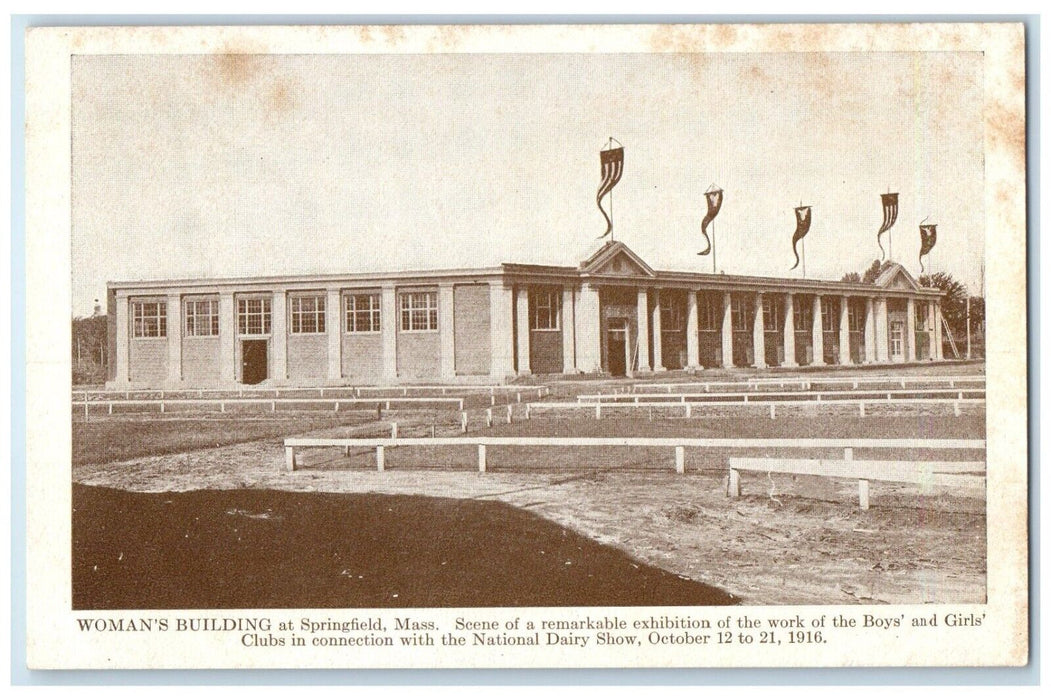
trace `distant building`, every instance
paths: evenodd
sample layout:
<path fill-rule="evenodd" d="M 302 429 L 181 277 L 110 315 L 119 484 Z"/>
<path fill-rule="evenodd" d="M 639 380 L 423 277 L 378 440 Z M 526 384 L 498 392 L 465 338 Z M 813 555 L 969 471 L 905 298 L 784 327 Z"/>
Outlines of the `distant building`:
<path fill-rule="evenodd" d="M 872 284 L 654 270 L 621 242 L 608 242 L 577 267 L 507 264 L 490 268 L 391 273 L 122 282 L 108 284 L 109 387 L 230 387 L 242 385 L 303 386 L 425 382 L 501 382 L 521 375 L 593 373 L 624 375 L 680 369 L 893 363 L 942 359 L 940 290 L 920 287 L 904 267 L 894 263 Z"/>

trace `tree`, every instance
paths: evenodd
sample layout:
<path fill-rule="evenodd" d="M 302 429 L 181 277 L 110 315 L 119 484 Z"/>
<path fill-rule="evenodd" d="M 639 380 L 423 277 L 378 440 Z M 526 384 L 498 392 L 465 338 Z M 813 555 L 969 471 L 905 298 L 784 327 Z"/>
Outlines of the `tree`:
<path fill-rule="evenodd" d="M 921 275 L 918 280 L 919 284 L 924 287 L 934 287 L 946 293 L 941 302 L 942 314 L 957 340 L 966 336 L 967 318 L 967 300 L 969 293 L 965 285 L 954 278 L 951 274 L 944 272 L 938 272 L 931 275 Z M 985 308 L 983 297 L 971 297 L 970 310 L 972 333 L 984 323 L 985 318 L 984 314 Z"/>
<path fill-rule="evenodd" d="M 96 315 L 84 318 L 73 318 L 72 323 L 72 342 L 73 384 L 97 384 L 105 381 L 108 339 L 107 334 L 107 317 L 103 315 Z"/>
<path fill-rule="evenodd" d="M 868 269 L 862 274 L 855 272 L 847 272 L 840 281 L 849 282 L 871 284 L 887 269 L 893 264 L 889 259 L 884 261 L 874 260 Z"/>

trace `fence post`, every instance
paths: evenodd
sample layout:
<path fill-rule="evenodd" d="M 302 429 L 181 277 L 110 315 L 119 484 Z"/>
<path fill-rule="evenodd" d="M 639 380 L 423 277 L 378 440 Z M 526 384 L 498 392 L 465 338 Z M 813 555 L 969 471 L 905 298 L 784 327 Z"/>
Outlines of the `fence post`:
<path fill-rule="evenodd" d="M 601 404 L 597 402 L 595 409 L 595 415 L 596 419 L 601 419 Z"/>
<path fill-rule="evenodd" d="M 731 468 L 729 471 L 728 488 L 728 496 L 731 498 L 736 498 L 740 497 L 740 473 L 736 470 Z"/>
<path fill-rule="evenodd" d="M 525 420 L 529 420 L 530 418 L 530 408 L 531 404 L 527 403 L 525 406 L 525 417 L 524 415 Z"/>
<path fill-rule="evenodd" d="M 685 406 L 685 418 L 691 418 L 692 416 L 692 404 L 690 403 L 686 403 Z"/>
<path fill-rule="evenodd" d="M 339 401 L 335 401 L 337 402 L 334 402 L 334 412 L 338 412 L 339 410 Z"/>
<path fill-rule="evenodd" d="M 286 469 L 289 473 L 295 471 L 296 465 L 294 447 L 290 445 L 285 445 Z"/>
<path fill-rule="evenodd" d="M 486 445 L 481 443 L 477 447 L 478 459 L 478 471 L 482 473 L 486 472 Z"/>
<path fill-rule="evenodd" d="M 959 401 L 954 401 L 953 403 L 954 415 L 955 416 L 959 417 L 961 414 Z"/>
<path fill-rule="evenodd" d="M 859 480 L 859 504 L 861 510 L 869 510 L 869 481 L 864 479 Z"/>
<path fill-rule="evenodd" d="M 466 411 L 461 412 L 461 432 L 466 433 L 468 429 L 468 415 Z"/>
<path fill-rule="evenodd" d="M 772 419 L 776 419 L 776 405 L 772 403 L 771 402 L 770 409 L 770 418 Z"/>
<path fill-rule="evenodd" d="M 493 413 L 492 406 L 486 410 L 486 427 L 491 428 L 493 424 Z"/>
<path fill-rule="evenodd" d="M 390 429 L 392 439 L 397 439 L 398 435 L 398 422 L 392 422 L 391 425 L 391 431 Z"/>
<path fill-rule="evenodd" d="M 859 416 L 861 417 L 865 417 L 866 413 L 865 412 L 865 403 L 866 402 L 863 401 L 859 402 Z"/>
<path fill-rule="evenodd" d="M 376 446 L 376 455 L 377 471 L 383 472 L 385 468 L 385 459 L 384 446 L 381 444 Z"/>
<path fill-rule="evenodd" d="M 507 404 L 507 421 L 510 425 L 513 421 L 513 408 L 512 404 Z"/>
<path fill-rule="evenodd" d="M 495 393 L 493 394 L 491 394 L 491 406 L 495 406 L 496 401 L 495 400 Z"/>
<path fill-rule="evenodd" d="M 685 470 L 685 446 L 675 446 L 675 469 L 678 474 L 684 474 Z"/>
<path fill-rule="evenodd" d="M 520 392 L 516 392 L 516 401 L 517 403 L 521 403 L 521 392 L 519 391 Z"/>

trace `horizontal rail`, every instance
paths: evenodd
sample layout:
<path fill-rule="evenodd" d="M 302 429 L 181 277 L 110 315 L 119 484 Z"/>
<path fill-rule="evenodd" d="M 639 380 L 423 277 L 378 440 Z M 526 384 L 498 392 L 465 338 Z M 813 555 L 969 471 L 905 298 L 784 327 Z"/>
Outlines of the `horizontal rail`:
<path fill-rule="evenodd" d="M 338 398 L 342 395 L 353 394 L 352 398 L 361 397 L 362 393 L 382 393 L 399 394 L 406 397 L 413 391 L 440 391 L 444 394 L 504 393 L 543 396 L 551 393 L 547 386 L 487 385 L 450 385 L 343 386 L 315 387 L 254 388 L 250 387 L 231 389 L 180 389 L 78 390 L 72 392 L 73 399 L 88 400 L 89 395 L 107 402 L 112 397 L 122 397 L 131 401 L 134 394 L 148 394 L 159 399 L 197 394 L 200 399 L 212 395 L 234 398 L 255 398 L 243 394 L 273 394 L 276 399 L 282 394 L 316 392 L 318 398 Z"/>
<path fill-rule="evenodd" d="M 758 378 L 750 380 L 702 381 L 667 383 L 639 383 L 631 385 L 631 391 L 664 389 L 667 393 L 679 387 L 690 389 L 705 387 L 704 391 L 710 391 L 710 387 L 742 386 L 746 387 L 759 386 L 776 386 L 780 387 L 837 384 L 850 384 L 856 387 L 862 384 L 897 384 L 901 385 L 923 383 L 938 384 L 975 383 L 985 383 L 986 379 L 984 375 L 964 375 L 962 376 L 905 377 L 881 376 L 847 377 L 810 377 Z"/>
<path fill-rule="evenodd" d="M 376 470 L 384 472 L 386 461 L 386 450 L 390 448 L 418 446 L 472 446 L 477 452 L 478 472 L 485 472 L 487 468 L 487 448 L 499 446 L 513 447 L 534 446 L 557 447 L 630 447 L 673 448 L 676 473 L 685 473 L 685 448 L 726 448 L 749 449 L 779 448 L 804 449 L 844 449 L 845 453 L 853 455 L 853 449 L 918 449 L 927 450 L 948 449 L 985 450 L 985 440 L 951 439 L 803 439 L 679 438 L 639 437 L 552 437 L 548 436 L 494 437 L 489 436 L 425 438 L 396 437 L 396 426 L 392 426 L 392 438 L 288 438 L 284 441 L 286 469 L 291 472 L 297 468 L 296 448 L 342 447 L 347 455 L 353 447 L 375 450 Z"/>
<path fill-rule="evenodd" d="M 985 462 L 963 461 L 956 462 L 940 461 L 893 461 L 853 460 L 853 449 L 846 448 L 843 460 L 820 460 L 730 457 L 729 462 L 728 494 L 732 499 L 741 496 L 740 472 L 782 473 L 858 480 L 859 504 L 862 510 L 869 510 L 869 481 L 879 481 L 920 484 L 924 486 L 984 487 L 986 468 Z"/>
<path fill-rule="evenodd" d="M 858 390 L 842 389 L 825 391 L 741 392 L 684 393 L 591 394 L 577 395 L 577 403 L 587 403 L 600 402 L 613 404 L 638 403 L 651 400 L 668 402 L 672 397 L 680 402 L 706 403 L 714 399 L 727 399 L 740 398 L 746 402 L 752 398 L 762 401 L 771 396 L 784 397 L 780 400 L 793 400 L 788 397 L 808 397 L 809 401 L 838 400 L 845 396 L 847 400 L 859 400 L 903 398 L 926 396 L 933 398 L 983 398 L 986 390 L 977 388 L 969 389 L 935 389 Z"/>
<path fill-rule="evenodd" d="M 418 404 L 437 404 L 442 403 L 456 406 L 458 410 L 463 410 L 464 399 L 456 397 L 388 397 L 367 399 L 363 398 L 300 397 L 296 398 L 249 398 L 233 397 L 231 398 L 122 399 L 87 401 L 73 401 L 72 405 L 77 408 L 101 407 L 106 406 L 111 411 L 114 406 L 158 406 L 163 413 L 166 405 L 215 405 L 222 409 L 228 406 L 270 404 L 275 411 L 277 405 L 286 406 L 298 404 L 330 405 L 337 411 L 341 405 L 376 407 L 381 406 L 391 411 L 391 405 Z"/>
<path fill-rule="evenodd" d="M 410 438 L 323 438 L 287 438 L 284 442 L 285 446 L 302 447 L 373 447 L 381 445 L 391 448 L 405 446 L 475 446 L 481 444 L 492 446 L 611 447 L 675 447 L 740 448 L 790 448 L 811 449 L 815 448 L 930 449 L 965 449 L 984 450 L 987 442 L 982 439 L 953 439 L 865 438 L 849 439 L 833 438 L 747 438 L 632 437 L 628 436 L 604 437 L 568 437 L 534 436 L 508 437 L 479 435 L 470 437 Z"/>

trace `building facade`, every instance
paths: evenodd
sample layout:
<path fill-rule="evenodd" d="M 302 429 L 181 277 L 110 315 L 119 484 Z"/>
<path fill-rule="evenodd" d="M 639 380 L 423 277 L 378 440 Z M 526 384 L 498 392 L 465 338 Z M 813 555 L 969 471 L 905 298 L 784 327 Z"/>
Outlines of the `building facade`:
<path fill-rule="evenodd" d="M 622 242 L 609 242 L 577 267 L 507 264 L 491 268 L 370 275 L 366 274 L 112 283 L 108 284 L 109 388 L 219 388 L 263 384 L 271 386 L 365 385 L 422 382 L 499 382 L 529 374 L 609 373 L 614 376 L 682 369 L 895 363 L 942 360 L 940 290 L 921 288 L 905 268 L 893 263 L 873 284 L 653 270 Z"/>

